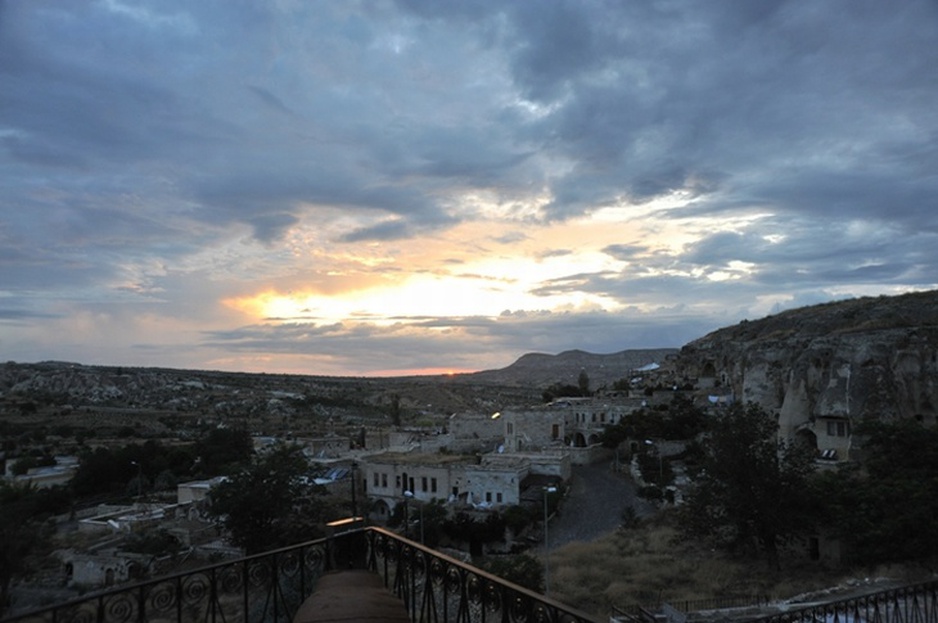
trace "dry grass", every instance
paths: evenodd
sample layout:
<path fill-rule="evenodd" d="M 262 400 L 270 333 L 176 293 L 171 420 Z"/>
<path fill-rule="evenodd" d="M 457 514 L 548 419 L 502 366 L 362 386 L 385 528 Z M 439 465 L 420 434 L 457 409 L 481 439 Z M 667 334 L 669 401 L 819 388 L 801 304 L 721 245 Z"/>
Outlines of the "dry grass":
<path fill-rule="evenodd" d="M 602 618 L 608 616 L 613 605 L 623 608 L 638 604 L 653 604 L 659 601 L 679 602 L 735 595 L 767 595 L 771 600 L 786 599 L 836 586 L 846 587 L 851 578 L 886 577 L 913 582 L 922 577 L 922 570 L 897 567 L 872 570 L 830 569 L 814 563 L 788 561 L 781 571 L 770 571 L 763 560 L 741 560 L 679 540 L 676 529 L 665 522 L 630 530 L 622 530 L 590 543 L 573 543 L 550 553 L 551 596 L 561 602 Z"/>

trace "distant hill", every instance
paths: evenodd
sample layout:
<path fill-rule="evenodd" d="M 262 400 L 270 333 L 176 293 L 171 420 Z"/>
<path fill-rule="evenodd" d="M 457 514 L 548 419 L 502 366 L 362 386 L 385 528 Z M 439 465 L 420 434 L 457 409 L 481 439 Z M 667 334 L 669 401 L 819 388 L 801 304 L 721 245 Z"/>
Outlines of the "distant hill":
<path fill-rule="evenodd" d="M 555 383 L 577 384 L 580 372 L 585 371 L 590 379 L 590 387 L 595 389 L 604 385 L 608 386 L 618 380 L 628 377 L 632 371 L 652 363 L 663 364 L 667 358 L 675 356 L 679 351 L 673 348 L 626 350 L 609 354 L 596 354 L 578 350 L 566 351 L 556 355 L 537 353 L 528 353 L 506 368 L 478 372 L 459 376 L 476 383 L 487 383 L 496 385 L 517 386 L 524 385 L 545 388 Z"/>
<path fill-rule="evenodd" d="M 0 414 L 61 405 L 100 412 L 103 408 L 197 414 L 209 417 L 314 414 L 338 420 L 385 419 L 387 407 L 393 399 L 412 412 L 445 413 L 488 410 L 540 400 L 542 391 L 554 383 L 577 385 L 581 370 L 589 377 L 591 390 L 607 386 L 654 362 L 665 368 L 665 381 L 703 379 L 702 385 L 754 401 L 781 415 L 782 426 L 794 430 L 816 417 L 914 417 L 934 421 L 938 412 L 938 290 L 891 297 L 867 297 L 800 308 L 720 329 L 687 344 L 682 348 L 636 349 L 601 355 L 573 349 L 559 354 L 529 353 L 505 368 L 451 376 L 352 378 L 81 365 L 73 362 L 0 363 Z"/>

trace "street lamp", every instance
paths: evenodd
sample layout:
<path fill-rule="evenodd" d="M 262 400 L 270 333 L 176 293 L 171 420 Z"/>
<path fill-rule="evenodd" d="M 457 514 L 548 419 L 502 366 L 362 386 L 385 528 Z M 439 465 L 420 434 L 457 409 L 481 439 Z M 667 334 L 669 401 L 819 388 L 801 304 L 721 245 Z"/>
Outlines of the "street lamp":
<path fill-rule="evenodd" d="M 357 473 L 356 475 L 357 463 L 353 461 L 351 464 L 351 495 L 352 517 L 353 518 L 357 517 L 356 485 Z"/>
<path fill-rule="evenodd" d="M 550 575 L 549 552 L 548 516 L 548 494 L 557 492 L 557 487 L 553 486 L 547 486 L 543 488 L 544 512 L 544 532 L 545 554 L 545 595 L 549 596 L 550 592 Z"/>

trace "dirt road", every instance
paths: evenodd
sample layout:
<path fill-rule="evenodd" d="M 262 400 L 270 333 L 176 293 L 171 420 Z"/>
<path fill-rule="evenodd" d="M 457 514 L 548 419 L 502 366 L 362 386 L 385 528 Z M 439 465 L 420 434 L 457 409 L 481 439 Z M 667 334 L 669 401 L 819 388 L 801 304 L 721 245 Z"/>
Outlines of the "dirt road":
<path fill-rule="evenodd" d="M 624 473 L 613 472 L 608 461 L 592 465 L 574 467 L 570 490 L 558 513 L 549 523 L 549 546 L 552 550 L 574 541 L 591 541 L 614 530 L 620 525 L 623 511 L 630 506 L 634 508 L 638 516 L 647 516 L 655 510 L 650 504 L 636 495 L 636 488 Z"/>

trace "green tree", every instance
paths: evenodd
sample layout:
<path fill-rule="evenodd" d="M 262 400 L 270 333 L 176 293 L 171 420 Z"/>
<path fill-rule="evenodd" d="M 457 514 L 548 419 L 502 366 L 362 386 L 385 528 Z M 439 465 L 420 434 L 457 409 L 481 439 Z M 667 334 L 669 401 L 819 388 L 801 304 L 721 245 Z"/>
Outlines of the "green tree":
<path fill-rule="evenodd" d="M 668 405 L 660 405 L 654 409 L 642 408 L 621 418 L 616 424 L 606 426 L 601 437 L 601 442 L 605 447 L 614 448 L 627 439 L 642 440 L 651 438 L 673 440 L 691 439 L 706 430 L 708 421 L 706 413 L 703 409 L 695 405 L 691 399 L 679 393 L 675 393 Z"/>
<path fill-rule="evenodd" d="M 520 535 L 525 528 L 534 523 L 536 514 L 524 506 L 518 505 L 512 505 L 504 510 L 503 515 L 507 526 L 512 532 L 516 536 Z"/>
<path fill-rule="evenodd" d="M 466 512 L 458 512 L 451 518 L 446 520 L 443 526 L 443 531 L 450 539 L 468 543 L 470 554 L 474 556 L 482 554 L 482 544 L 504 540 L 504 534 L 506 526 L 504 518 L 497 512 L 486 513 L 483 519 L 479 520 Z"/>
<path fill-rule="evenodd" d="M 399 394 L 395 393 L 390 396 L 388 411 L 392 424 L 397 427 L 401 426 L 402 420 L 402 415 L 401 398 Z"/>
<path fill-rule="evenodd" d="M 694 404 L 693 400 L 680 393 L 675 393 L 668 405 L 660 435 L 652 435 L 666 439 L 691 439 L 706 429 L 707 420 L 705 411 Z"/>
<path fill-rule="evenodd" d="M 0 614 L 9 606 L 11 581 L 27 569 L 30 556 L 42 546 L 48 536 L 42 521 L 46 514 L 47 498 L 36 489 L 30 486 L 12 486 L 0 481 Z"/>
<path fill-rule="evenodd" d="M 258 458 L 253 464 L 242 469 L 214 488 L 211 493 L 210 511 L 218 518 L 231 535 L 231 541 L 251 554 L 324 536 L 324 521 L 328 519 L 321 486 L 309 484 L 307 477 L 308 466 L 300 447 L 283 445 Z"/>
<path fill-rule="evenodd" d="M 197 441 L 193 449 L 198 461 L 197 469 L 200 474 L 207 476 L 214 476 L 223 474 L 249 462 L 253 453 L 253 442 L 248 431 L 243 429 L 227 428 L 214 428 Z"/>
<path fill-rule="evenodd" d="M 543 402 L 548 403 L 558 398 L 567 397 L 582 397 L 582 392 L 579 386 L 557 382 L 550 386 L 542 392 L 542 398 Z"/>
<path fill-rule="evenodd" d="M 737 403 L 713 417 L 702 470 L 698 476 L 682 511 L 682 527 L 687 535 L 711 539 L 714 544 L 730 550 L 757 546 L 765 555 L 771 568 L 779 568 L 779 547 L 787 538 L 811 529 L 814 517 L 807 485 L 813 466 L 812 456 L 804 447 L 780 442 L 777 438 L 778 422 L 758 405 Z"/>
<path fill-rule="evenodd" d="M 938 516 L 938 428 L 924 426 L 912 419 L 894 423 L 875 422 L 863 424 L 854 433 L 866 456 L 862 464 L 844 467 L 838 471 L 818 475 L 815 483 L 818 499 L 823 500 L 824 522 L 845 545 L 848 555 L 854 562 L 869 564 L 909 560 L 926 560 L 938 557 L 938 532 L 927 527 L 934 526 Z"/>
<path fill-rule="evenodd" d="M 590 380 L 588 375 L 585 369 L 581 369 L 578 378 L 578 387 L 581 396 L 587 397 L 591 395 L 590 386 Z"/>

